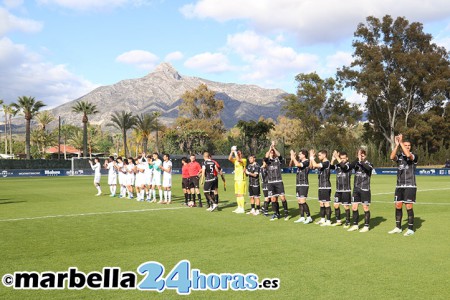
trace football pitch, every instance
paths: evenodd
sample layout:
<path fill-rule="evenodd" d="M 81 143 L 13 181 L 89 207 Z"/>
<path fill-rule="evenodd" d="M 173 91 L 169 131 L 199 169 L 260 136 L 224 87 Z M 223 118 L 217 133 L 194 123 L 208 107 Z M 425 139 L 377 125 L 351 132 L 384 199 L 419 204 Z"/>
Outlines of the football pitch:
<path fill-rule="evenodd" d="M 237 291 L 193 291 L 188 298 L 199 299 L 403 299 L 450 299 L 450 177 L 418 176 L 417 204 L 415 208 L 415 235 L 408 237 L 387 234 L 395 225 L 393 198 L 396 177 L 386 175 L 372 176 L 371 230 L 367 233 L 348 232 L 341 227 L 323 227 L 313 224 L 294 224 L 299 215 L 295 197 L 295 178 L 293 174 L 283 175 L 292 220 L 271 222 L 268 217 L 233 214 L 235 204 L 232 175 L 226 175 L 228 188 L 225 193 L 220 182 L 220 211 L 210 213 L 203 209 L 182 207 L 181 177 L 174 176 L 173 203 L 169 205 L 153 204 L 109 197 L 106 176 L 102 177 L 103 197 L 94 197 L 93 177 L 2 178 L 1 182 L 0 211 L 0 276 L 21 271 L 66 271 L 73 266 L 86 273 L 93 271 L 101 272 L 104 267 L 120 267 L 122 271 L 136 271 L 139 265 L 148 261 L 157 261 L 164 265 L 167 272 L 181 260 L 186 259 L 204 274 L 217 273 L 255 273 L 261 278 L 280 278 L 279 290 Z M 174 289 L 162 292 L 131 290 L 16 290 L 0 284 L 0 299 L 147 299 L 152 298 L 171 299 L 179 297 Z M 310 175 L 309 203 L 314 221 L 318 218 L 319 208 L 317 201 L 317 177 Z M 360 227 L 364 218 L 360 207 Z M 403 216 L 404 231 L 406 226 L 406 211 Z M 246 196 L 246 208 L 251 207 Z M 139 274 L 138 281 L 145 277 Z"/>

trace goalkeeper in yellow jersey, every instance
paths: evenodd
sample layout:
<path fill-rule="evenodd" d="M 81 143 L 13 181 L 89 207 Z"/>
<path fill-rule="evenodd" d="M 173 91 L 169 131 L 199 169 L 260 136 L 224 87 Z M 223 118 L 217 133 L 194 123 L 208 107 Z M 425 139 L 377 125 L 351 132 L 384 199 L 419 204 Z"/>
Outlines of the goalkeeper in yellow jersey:
<path fill-rule="evenodd" d="M 241 214 L 245 213 L 244 206 L 245 202 L 244 199 L 244 195 L 246 192 L 246 178 L 245 172 L 247 161 L 242 155 L 241 151 L 237 151 L 236 145 L 231 148 L 231 152 L 228 159 L 234 164 L 235 172 L 235 193 L 237 201 L 238 207 L 233 212 Z"/>

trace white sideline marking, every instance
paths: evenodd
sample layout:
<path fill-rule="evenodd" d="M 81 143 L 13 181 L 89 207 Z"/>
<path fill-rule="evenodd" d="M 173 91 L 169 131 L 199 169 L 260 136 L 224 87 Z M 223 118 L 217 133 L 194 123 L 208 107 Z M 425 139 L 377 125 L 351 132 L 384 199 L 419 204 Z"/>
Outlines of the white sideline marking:
<path fill-rule="evenodd" d="M 84 216 L 101 215 L 111 214 L 130 213 L 153 211 L 170 210 L 185 209 L 188 207 L 174 207 L 170 208 L 169 207 L 165 208 L 154 208 L 135 210 L 109 211 L 111 212 L 101 212 L 81 213 L 77 214 L 57 215 L 53 215 L 33 217 L 29 217 L 10 219 L 0 219 L 0 222 L 6 222 L 28 220 L 47 219 L 51 218 L 74 217 Z M 432 203 L 418 202 L 413 205 L 421 204 L 426 205 L 450 205 L 450 203 Z M 450 188 L 441 188 L 437 189 L 431 189 L 417 190 L 417 192 L 435 191 L 442 190 L 450 190 Z M 394 192 L 389 192 L 385 193 L 380 193 L 372 194 L 372 196 L 394 194 Z M 393 201 L 371 201 L 374 203 L 384 203 L 393 204 Z M 286 200 L 289 202 L 293 202 L 298 200 L 292 198 L 291 200 Z M 319 198 L 312 197 L 308 197 L 308 199 L 316 200 Z M 296 197 L 296 195 L 285 194 L 290 197 Z"/>
<path fill-rule="evenodd" d="M 0 219 L 0 222 L 19 221 L 26 220 L 30 220 L 45 219 L 52 218 L 73 217 L 84 216 L 101 215 L 110 214 L 131 213 L 141 212 L 152 211 L 171 210 L 184 209 L 188 207 L 174 207 L 172 208 L 152 208 L 148 209 L 132 210 L 113 211 L 107 212 L 101 212 L 81 213 L 77 214 L 57 215 L 40 216 L 36 217 L 29 217 L 10 219 Z"/>

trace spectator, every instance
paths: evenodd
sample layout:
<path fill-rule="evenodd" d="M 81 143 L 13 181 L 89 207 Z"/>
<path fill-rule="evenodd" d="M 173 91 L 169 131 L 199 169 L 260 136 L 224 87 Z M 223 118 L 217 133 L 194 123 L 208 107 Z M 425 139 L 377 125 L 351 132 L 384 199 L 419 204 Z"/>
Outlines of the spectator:
<path fill-rule="evenodd" d="M 447 159 L 445 163 L 444 169 L 445 168 L 450 168 L 450 159 Z"/>

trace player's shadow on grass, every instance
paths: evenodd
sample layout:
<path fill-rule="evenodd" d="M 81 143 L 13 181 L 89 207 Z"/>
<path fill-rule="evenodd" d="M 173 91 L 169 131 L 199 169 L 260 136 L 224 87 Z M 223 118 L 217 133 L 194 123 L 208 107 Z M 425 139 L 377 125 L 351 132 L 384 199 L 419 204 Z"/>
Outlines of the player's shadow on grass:
<path fill-rule="evenodd" d="M 9 200 L 11 199 L 0 199 L 0 205 L 7 204 L 20 203 L 27 202 L 23 200 L 11 201 Z"/>
<path fill-rule="evenodd" d="M 225 209 L 233 207 L 237 207 L 237 203 L 236 203 L 232 201 L 226 200 L 219 200 L 219 205 L 220 209 Z"/>
<path fill-rule="evenodd" d="M 386 221 L 387 219 L 381 216 L 376 216 L 378 217 L 371 218 L 370 223 L 371 227 L 374 228 L 378 226 L 382 223 Z M 364 219 L 364 214 L 363 217 Z"/>
<path fill-rule="evenodd" d="M 421 228 L 423 223 L 425 222 L 425 220 L 420 218 L 421 217 L 415 217 L 414 220 L 414 230 L 417 230 Z M 402 230 L 406 230 L 408 226 L 409 225 L 405 224 L 402 226 Z"/>

